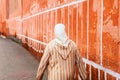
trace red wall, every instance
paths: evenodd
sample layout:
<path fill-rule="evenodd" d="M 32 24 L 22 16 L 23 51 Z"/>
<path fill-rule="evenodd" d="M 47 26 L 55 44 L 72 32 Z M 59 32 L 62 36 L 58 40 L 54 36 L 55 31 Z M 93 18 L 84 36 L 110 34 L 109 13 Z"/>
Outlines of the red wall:
<path fill-rule="evenodd" d="M 55 1 L 56 5 L 48 1 L 50 0 L 40 1 L 40 9 L 41 11 L 34 17 L 28 18 L 24 18 L 23 23 L 24 28 L 23 31 L 23 35 L 25 35 L 41 41 L 47 43 L 52 39 L 54 38 L 53 30 L 56 23 L 63 23 L 65 24 L 68 36 L 77 43 L 82 56 L 106 68 L 116 72 L 119 73 L 120 73 L 120 61 L 119 63 L 120 57 L 120 47 L 119 43 L 120 39 L 119 34 L 120 36 L 120 30 L 119 15 L 120 17 L 119 10 L 118 0 L 100 0 L 102 1 L 94 0 L 88 0 L 83 2 L 77 3 L 63 7 L 62 6 L 70 3 L 77 2 L 75 1 L 69 1 L 71 2 L 65 1 Z M 90 78 L 93 80 L 95 80 L 99 79 L 99 76 L 98 76 L 100 73 L 100 79 L 104 79 L 104 76 L 105 74 L 107 79 L 115 80 L 116 79 L 112 76 L 108 74 L 104 73 L 105 72 L 101 70 L 99 74 L 99 70 L 93 66 L 87 65 L 87 68 L 90 75 L 88 76 L 95 76 Z M 37 43 L 33 42 L 32 43 L 30 42 L 30 44 L 37 49 Z M 56 7 L 60 7 L 56 9 L 53 8 Z M 30 27 L 29 28 L 29 29 L 26 28 Z M 27 43 L 28 45 L 29 43 L 29 42 Z M 47 4 L 50 3 L 49 5 Z M 49 10 L 52 9 L 54 10 Z"/>
<path fill-rule="evenodd" d="M 0 33 L 6 35 L 7 35 L 7 33 L 6 28 L 7 30 L 6 25 L 6 0 L 0 0 Z"/>
<path fill-rule="evenodd" d="M 120 21 L 118 17 L 120 17 L 120 11 L 119 13 L 120 9 L 119 11 L 120 5 L 118 9 L 118 1 L 120 0 L 116 1 L 118 0 L 105 0 L 104 3 L 105 9 L 103 15 L 103 25 L 102 29 L 103 27 L 102 34 L 102 46 L 103 44 L 102 48 L 103 58 L 103 63 L 104 61 L 103 65 L 107 67 L 107 66 L 111 69 L 113 69 L 118 72 L 120 73 L 120 49 L 119 50 L 120 44 L 119 45 L 120 40 L 120 35 L 119 37 L 120 33 Z M 118 68 L 119 70 L 117 70 Z"/>

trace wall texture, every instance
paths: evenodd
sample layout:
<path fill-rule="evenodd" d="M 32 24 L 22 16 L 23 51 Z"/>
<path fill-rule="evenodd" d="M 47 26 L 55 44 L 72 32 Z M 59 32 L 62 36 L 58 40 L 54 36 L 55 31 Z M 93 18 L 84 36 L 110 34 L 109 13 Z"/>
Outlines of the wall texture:
<path fill-rule="evenodd" d="M 2 34 L 6 35 L 7 31 L 6 33 L 6 20 L 5 22 L 6 18 L 6 0 L 0 0 L 0 34 Z"/>
<path fill-rule="evenodd" d="M 21 39 L 25 47 L 32 52 L 34 56 L 36 56 L 38 60 L 41 58 L 44 49 L 48 42 L 54 38 L 54 34 L 53 31 L 55 24 L 59 23 L 63 23 L 65 24 L 67 33 L 70 39 L 74 40 L 77 44 L 81 53 L 80 54 L 84 57 L 84 61 L 86 64 L 86 68 L 88 72 L 88 80 L 119 80 L 120 78 L 120 0 L 28 0 L 21 0 L 21 10 L 19 16 L 12 18 L 7 19 L 7 27 L 9 35 L 12 35 L 17 37 Z"/>

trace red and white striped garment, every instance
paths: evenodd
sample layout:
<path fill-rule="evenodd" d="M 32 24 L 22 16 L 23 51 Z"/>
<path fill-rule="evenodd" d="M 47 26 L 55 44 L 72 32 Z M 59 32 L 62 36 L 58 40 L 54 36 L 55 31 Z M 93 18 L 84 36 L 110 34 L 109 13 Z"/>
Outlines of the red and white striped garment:
<path fill-rule="evenodd" d="M 41 78 L 47 66 L 48 72 L 48 80 L 74 80 L 74 78 L 76 67 L 77 66 L 79 74 L 79 77 L 80 75 L 82 79 L 85 80 L 86 78 L 86 72 L 83 61 L 77 49 L 77 47 L 75 43 L 71 40 L 70 41 L 68 45 L 68 47 L 63 46 L 59 44 L 56 42 L 54 41 L 56 40 L 52 40 L 47 46 L 40 62 L 38 70 L 36 79 L 38 80 L 42 80 Z"/>

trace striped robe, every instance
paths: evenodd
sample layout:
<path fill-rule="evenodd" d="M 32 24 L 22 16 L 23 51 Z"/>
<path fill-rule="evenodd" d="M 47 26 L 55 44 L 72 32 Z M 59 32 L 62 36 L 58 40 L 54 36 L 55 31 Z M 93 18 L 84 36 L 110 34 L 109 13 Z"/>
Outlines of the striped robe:
<path fill-rule="evenodd" d="M 48 80 L 74 80 L 74 78 L 76 67 L 76 65 L 78 69 L 78 73 L 80 77 L 84 80 L 86 79 L 86 72 L 83 61 L 82 60 L 81 56 L 80 56 L 78 51 L 77 48 L 76 44 L 71 40 L 70 41 L 68 45 L 68 47 L 63 46 L 59 44 L 56 42 L 54 41 L 56 40 L 52 40 L 47 46 L 40 62 L 36 78 L 36 80 L 42 80 L 41 78 L 47 66 L 48 72 Z"/>

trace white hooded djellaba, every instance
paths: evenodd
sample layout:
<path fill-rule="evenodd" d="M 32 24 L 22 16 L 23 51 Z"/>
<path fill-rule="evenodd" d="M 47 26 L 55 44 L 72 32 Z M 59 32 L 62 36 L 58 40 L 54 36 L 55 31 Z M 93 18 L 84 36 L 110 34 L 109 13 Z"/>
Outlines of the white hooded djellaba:
<path fill-rule="evenodd" d="M 73 41 L 68 38 L 65 31 L 65 27 L 64 24 L 56 24 L 54 30 L 55 35 L 55 39 L 53 40 L 47 45 L 41 60 L 39 66 L 36 78 L 36 80 L 42 80 L 42 76 L 46 68 L 47 68 L 48 74 L 48 80 L 74 80 L 75 70 L 76 72 L 76 65 L 78 69 L 78 74 L 81 78 L 81 79 L 85 80 L 86 78 L 86 72 L 83 61 L 80 55 L 76 45 Z"/>

